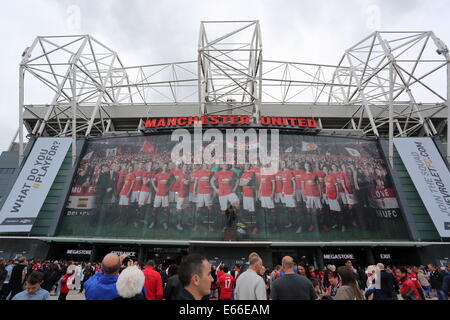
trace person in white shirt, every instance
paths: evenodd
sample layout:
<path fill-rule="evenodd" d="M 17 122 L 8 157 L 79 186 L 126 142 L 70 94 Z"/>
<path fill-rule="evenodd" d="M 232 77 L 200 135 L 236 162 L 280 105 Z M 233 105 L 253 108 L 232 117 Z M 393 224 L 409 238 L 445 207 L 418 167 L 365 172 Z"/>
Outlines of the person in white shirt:
<path fill-rule="evenodd" d="M 263 265 L 261 258 L 257 257 L 252 257 L 249 262 L 249 266 L 248 270 L 241 274 L 237 280 L 236 284 L 235 293 L 235 300 L 267 300 L 267 297 L 265 283 L 262 277 L 259 275 Z"/>

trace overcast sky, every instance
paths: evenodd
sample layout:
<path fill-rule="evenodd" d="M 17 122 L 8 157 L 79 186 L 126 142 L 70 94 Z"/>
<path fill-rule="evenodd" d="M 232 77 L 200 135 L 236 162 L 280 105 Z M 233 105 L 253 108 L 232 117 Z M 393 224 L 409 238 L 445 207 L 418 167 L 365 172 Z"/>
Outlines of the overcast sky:
<path fill-rule="evenodd" d="M 189 60 L 195 60 L 200 20 L 260 20 L 264 59 L 337 64 L 344 51 L 375 30 L 431 30 L 450 47 L 450 1 L 386 0 L 382 1 L 364 0 L 353 1 L 247 0 L 205 0 L 201 1 L 179 0 L 175 1 L 133 0 L 105 0 L 101 1 L 85 0 L 20 0 L 16 1 L 2 1 L 0 9 L 0 33 L 2 41 L 0 53 L 0 151 L 6 150 L 18 126 L 18 66 L 22 52 L 38 35 L 90 34 L 117 52 L 125 66 Z"/>

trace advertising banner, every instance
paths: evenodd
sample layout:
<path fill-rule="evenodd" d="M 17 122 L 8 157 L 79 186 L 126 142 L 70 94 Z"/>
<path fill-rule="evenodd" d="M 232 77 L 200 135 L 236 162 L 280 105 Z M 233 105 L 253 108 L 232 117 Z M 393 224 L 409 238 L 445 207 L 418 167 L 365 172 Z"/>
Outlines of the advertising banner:
<path fill-rule="evenodd" d="M 281 241 L 407 239 L 408 235 L 384 158 L 376 140 L 294 134 L 282 131 L 250 128 L 248 130 L 238 129 L 175 130 L 165 133 L 89 140 L 76 174 L 73 186 L 59 230 L 61 236 L 92 236 L 158 239 L 196 239 L 223 240 L 225 228 L 236 228 L 238 239 Z"/>
<path fill-rule="evenodd" d="M 450 173 L 432 139 L 425 137 L 412 138 L 395 138 L 394 143 L 397 150 L 434 224 L 441 237 L 450 237 Z"/>
<path fill-rule="evenodd" d="M 72 141 L 70 138 L 50 138 L 42 137 L 37 139 L 13 187 L 0 212 L 0 232 L 29 232 L 39 212 L 68 151 Z"/>

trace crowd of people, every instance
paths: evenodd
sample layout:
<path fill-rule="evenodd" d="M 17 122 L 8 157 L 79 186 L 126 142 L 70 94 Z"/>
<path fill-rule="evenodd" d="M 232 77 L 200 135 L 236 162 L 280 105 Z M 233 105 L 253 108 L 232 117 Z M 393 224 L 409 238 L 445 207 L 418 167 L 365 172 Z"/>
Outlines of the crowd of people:
<path fill-rule="evenodd" d="M 108 253 L 100 263 L 83 263 L 60 261 L 29 261 L 24 257 L 15 260 L 0 260 L 0 300 L 48 300 L 52 295 L 57 296 L 59 300 L 66 300 L 69 292 L 74 291 L 84 294 L 86 300 L 260 300 L 424 300 L 429 299 L 448 300 L 450 296 L 450 263 L 445 267 L 436 268 L 433 264 L 419 267 L 409 266 L 386 267 L 381 263 L 356 270 L 350 260 L 340 267 L 329 265 L 322 270 L 317 270 L 313 265 L 307 266 L 302 262 L 296 263 L 292 257 L 288 256 L 283 257 L 280 264 L 271 269 L 265 267 L 261 258 L 255 251 L 249 255 L 247 263 L 230 268 L 222 263 L 217 266 L 211 265 L 207 258 L 198 254 L 191 254 L 183 257 L 180 265 L 172 264 L 168 266 L 156 265 L 154 260 L 149 260 L 145 263 L 134 261 L 126 255 L 119 256 L 114 253 Z"/>
<path fill-rule="evenodd" d="M 92 226 L 119 224 L 136 228 L 160 228 L 166 230 L 172 227 L 179 231 L 206 227 L 209 231 L 222 230 L 226 224 L 225 213 L 226 209 L 233 206 L 237 215 L 238 232 L 256 235 L 265 229 L 272 233 L 287 232 L 299 234 L 316 231 L 327 232 L 334 230 L 344 232 L 350 228 L 361 229 L 363 225 L 366 231 L 379 231 L 379 217 L 376 210 L 398 210 L 398 205 L 385 163 L 373 142 L 368 142 L 351 156 L 344 150 L 352 144 L 342 144 L 338 149 L 334 143 L 318 144 L 316 150 L 308 152 L 302 150 L 302 144 L 290 136 L 281 140 L 279 168 L 275 173 L 262 164 L 190 164 L 176 163 L 170 158 L 171 148 L 157 139 L 153 140 L 154 151 L 151 155 L 141 152 L 142 141 L 127 141 L 126 146 L 118 142 L 106 145 L 92 145 L 88 150 L 94 152 L 90 158 L 81 160 L 75 185 L 95 189 L 95 203 L 92 209 Z M 111 154 L 104 149 L 114 147 L 122 152 Z"/>

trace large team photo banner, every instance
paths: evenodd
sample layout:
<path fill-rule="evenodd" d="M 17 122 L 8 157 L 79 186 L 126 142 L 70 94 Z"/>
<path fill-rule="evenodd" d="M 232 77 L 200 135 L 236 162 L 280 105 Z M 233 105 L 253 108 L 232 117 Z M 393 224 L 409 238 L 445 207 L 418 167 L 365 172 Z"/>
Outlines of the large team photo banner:
<path fill-rule="evenodd" d="M 196 239 L 223 240 L 225 231 L 235 229 L 238 239 L 278 241 L 408 239 L 408 234 L 397 200 L 396 193 L 383 156 L 376 140 L 312 135 L 302 135 L 276 130 L 257 129 L 239 130 L 199 129 L 194 130 L 178 129 L 170 133 L 96 139 L 89 140 L 79 165 L 59 231 L 60 235 L 116 237 L 156 239 Z"/>
<path fill-rule="evenodd" d="M 427 137 L 419 138 L 395 138 L 394 143 L 407 170 L 438 232 L 441 237 L 450 237 L 450 172 L 432 139 Z"/>
<path fill-rule="evenodd" d="M 40 137 L 35 142 L 31 151 L 0 212 L 0 232 L 29 232 L 33 225 L 65 157 L 71 145 L 72 140 L 69 138 L 52 138 Z"/>

